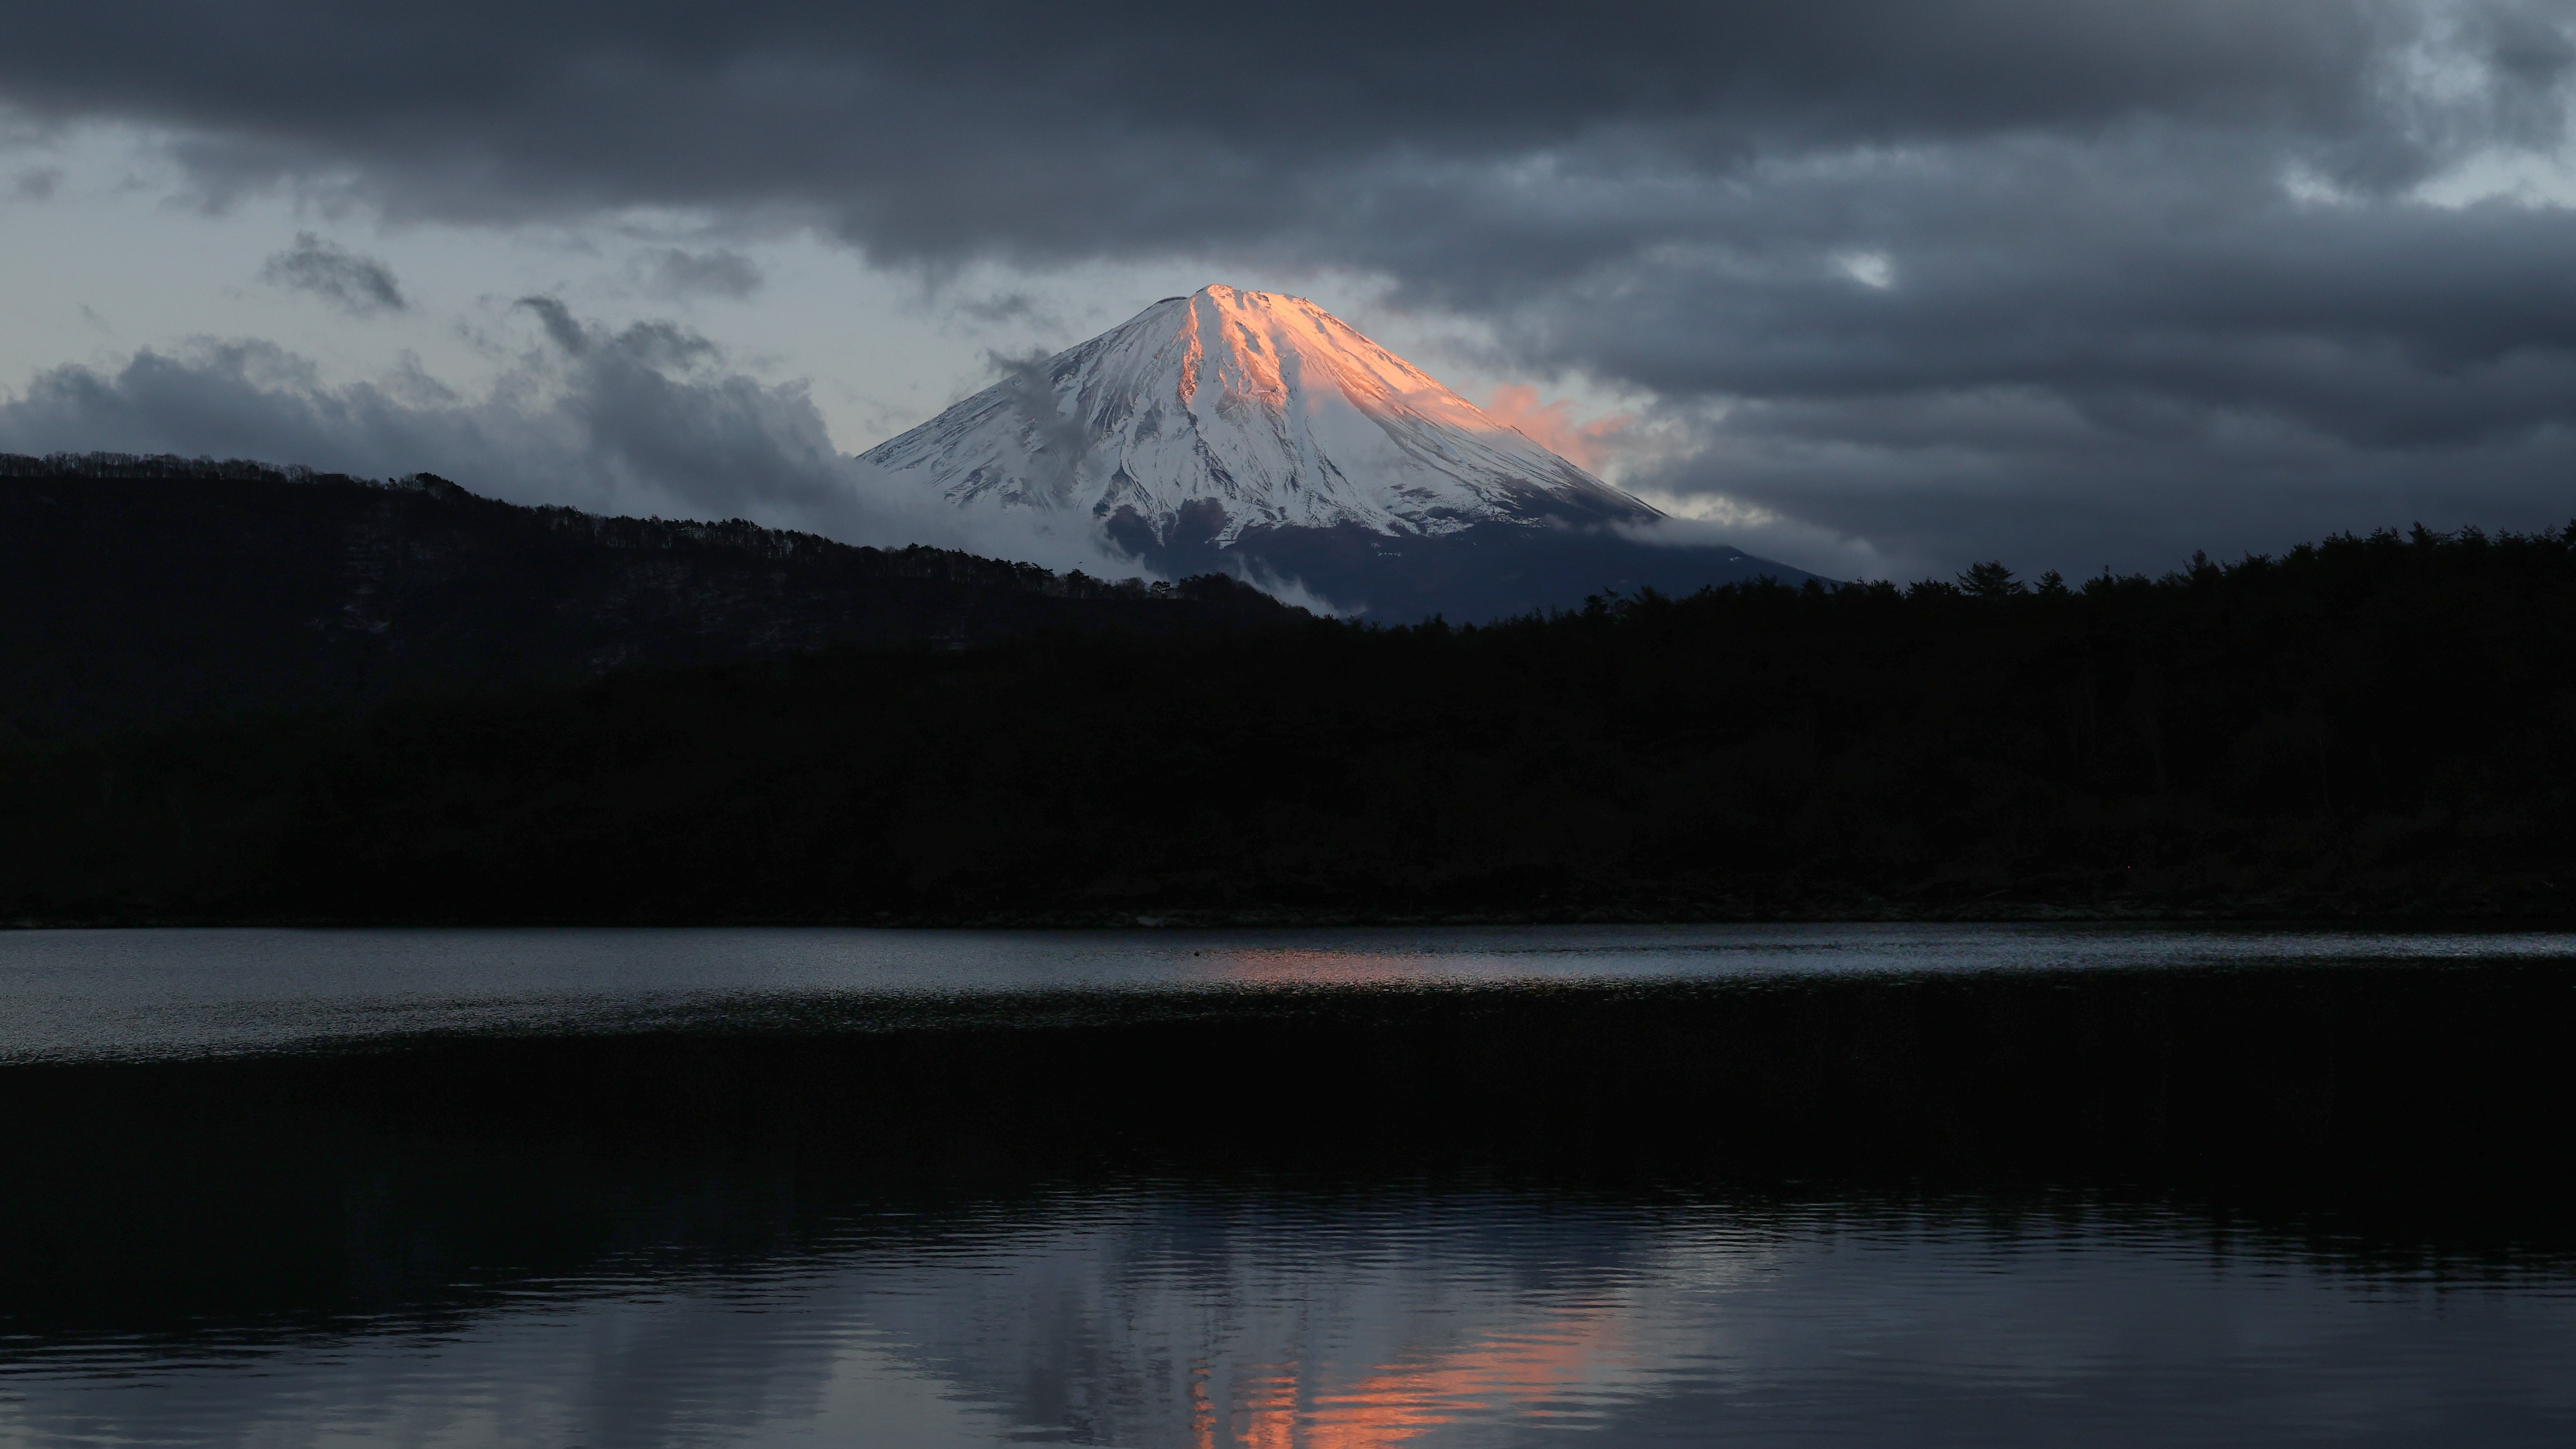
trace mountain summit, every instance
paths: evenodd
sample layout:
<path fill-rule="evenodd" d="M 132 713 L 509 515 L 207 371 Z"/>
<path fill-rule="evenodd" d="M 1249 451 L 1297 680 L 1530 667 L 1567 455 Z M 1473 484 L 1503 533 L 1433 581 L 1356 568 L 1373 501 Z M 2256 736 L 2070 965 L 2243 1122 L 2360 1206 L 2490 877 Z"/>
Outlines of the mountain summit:
<path fill-rule="evenodd" d="M 1007 378 L 861 456 L 864 463 L 919 482 L 960 507 L 1021 507 L 1088 514 L 1114 544 L 1164 572 L 1222 568 L 1277 585 L 1292 580 L 1337 604 L 1396 618 L 1444 611 L 1469 618 L 1569 603 L 1607 587 L 1689 588 L 1764 573 L 1795 580 L 1805 574 L 1721 547 L 1649 547 L 1620 533 L 1661 522 L 1665 516 L 1507 426 L 1309 300 L 1219 285 L 1160 301 L 1122 325 Z"/>

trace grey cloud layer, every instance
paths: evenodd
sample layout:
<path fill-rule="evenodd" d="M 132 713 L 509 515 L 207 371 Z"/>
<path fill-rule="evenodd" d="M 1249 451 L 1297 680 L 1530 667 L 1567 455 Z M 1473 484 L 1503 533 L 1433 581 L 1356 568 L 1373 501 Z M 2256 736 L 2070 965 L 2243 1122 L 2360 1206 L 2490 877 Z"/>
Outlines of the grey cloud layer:
<path fill-rule="evenodd" d="M 2420 175 L 2465 126 L 2477 136 L 2546 119 L 2541 98 L 2570 64 L 2569 37 L 2541 9 L 2474 2 L 2439 32 L 2486 73 L 2478 93 L 2435 113 L 2385 104 L 2393 74 L 2428 30 L 2417 7 L 2388 0 L 2173 0 L 2147 7 L 2111 0 L 1817 0 L 1623 5 L 1575 15 L 1556 5 L 1316 3 L 1274 20 L 1212 26 L 1203 7 L 1139 0 L 1104 8 L 1027 1 L 859 7 L 767 0 L 731 5 L 462 3 L 430 9 L 282 0 L 253 9 L 168 0 L 94 13 L 67 6 L 25 19 L 0 61 L 0 93 L 37 116 L 160 120 L 184 132 L 183 152 L 216 184 L 244 184 L 350 166 L 393 208 L 465 216 L 550 215 L 621 203 L 788 207 L 827 216 L 853 239 L 894 255 L 988 246 L 1043 253 L 1265 236 L 1345 171 L 1396 156 L 1421 166 L 1510 160 L 1595 140 L 1641 164 L 1722 173 L 1765 151 L 2039 132 L 2084 132 L 2141 116 L 2279 132 L 2322 168 L 2365 182 Z"/>
<path fill-rule="evenodd" d="M 1679 493 L 1717 490 L 1936 562 L 1987 552 L 2145 567 L 2185 545 L 2224 551 L 2411 517 L 2529 526 L 2565 516 L 2576 376 L 2576 212 L 2501 202 L 2444 210 L 2411 189 L 2482 153 L 2566 146 L 2576 11 L 2561 0 L 1773 0 L 1608 7 L 1320 4 L 1232 24 L 1182 5 L 462 4 L 430 11 L 281 0 L 252 10 L 177 3 L 34 16 L 0 56 L 0 96 L 34 118 L 161 124 L 210 195 L 280 183 L 342 191 L 392 214 L 516 224 L 632 205 L 695 207 L 827 230 L 886 262 L 1228 256 L 1381 275 L 1394 303 L 1489 321 L 1510 367 L 1578 370 L 1652 393 L 1666 429 L 1696 443 L 1647 479 Z M 747 294 L 757 272 L 675 252 L 646 283 L 663 296 Z"/>

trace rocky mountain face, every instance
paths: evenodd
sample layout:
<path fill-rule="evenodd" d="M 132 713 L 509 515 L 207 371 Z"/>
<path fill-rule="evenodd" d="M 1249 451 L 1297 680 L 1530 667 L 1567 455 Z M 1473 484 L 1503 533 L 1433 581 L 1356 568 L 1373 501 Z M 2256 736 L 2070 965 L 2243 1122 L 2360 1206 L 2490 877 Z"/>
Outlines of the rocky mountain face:
<path fill-rule="evenodd" d="M 624 664 L 685 664 L 772 656 L 833 645 L 959 647 L 1059 629 L 1166 632 L 1295 619 L 1297 612 L 1222 576 L 1171 584 L 1115 583 L 937 549 L 876 550 L 753 525 L 617 518 L 500 503 L 428 475 L 388 484 L 259 467 L 147 459 L 0 459 L 0 737 L 48 738 L 206 715 L 365 702 L 395 692 L 579 680 Z"/>
<path fill-rule="evenodd" d="M 1441 612 L 1467 619 L 1570 603 L 1605 588 L 1682 590 L 1763 575 L 1798 581 L 1807 574 L 1724 547 L 1672 547 L 1644 541 L 1664 515 L 1520 434 L 1308 300 L 1213 285 L 1191 296 L 1164 299 L 1123 325 L 1012 376 L 861 456 L 863 463 L 965 508 L 1026 508 L 1087 515 L 1113 543 L 1163 573 L 1219 569 L 1263 583 L 1295 582 L 1338 605 L 1396 621 Z"/>

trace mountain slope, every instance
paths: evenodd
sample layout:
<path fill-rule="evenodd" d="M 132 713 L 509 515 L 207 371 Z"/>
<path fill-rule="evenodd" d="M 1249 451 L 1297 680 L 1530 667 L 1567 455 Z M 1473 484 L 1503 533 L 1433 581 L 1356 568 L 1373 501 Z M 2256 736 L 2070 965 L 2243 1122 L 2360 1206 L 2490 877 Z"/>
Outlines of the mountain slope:
<path fill-rule="evenodd" d="M 1292 620 L 1296 612 L 1222 577 L 1148 589 L 935 549 L 875 550 L 748 524 L 637 520 L 499 503 L 429 476 L 394 485 L 182 460 L 0 458 L 0 737 L 79 734 L 212 713 L 365 702 L 398 691 L 570 681 L 628 663 L 683 664 L 772 656 L 835 644 L 957 647 L 1056 629 L 1168 631 Z"/>
<path fill-rule="evenodd" d="M 1569 602 L 1605 587 L 1686 589 L 1753 576 L 1808 577 L 1729 548 L 1651 548 L 1622 533 L 1662 522 L 1663 514 L 1528 439 L 1307 300 L 1213 285 L 1191 296 L 1164 299 L 1123 325 L 1017 374 L 862 455 L 862 461 L 964 508 L 1030 508 L 1087 515 L 1113 542 L 1164 572 L 1220 568 L 1255 578 L 1294 578 L 1341 604 L 1399 617 L 1445 610 L 1472 618 Z"/>

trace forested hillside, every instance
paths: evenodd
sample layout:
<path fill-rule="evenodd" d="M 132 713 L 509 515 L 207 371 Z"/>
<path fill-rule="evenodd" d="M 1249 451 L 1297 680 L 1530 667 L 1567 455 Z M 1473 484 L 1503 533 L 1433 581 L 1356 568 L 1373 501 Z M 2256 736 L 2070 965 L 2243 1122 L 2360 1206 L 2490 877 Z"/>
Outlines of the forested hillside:
<path fill-rule="evenodd" d="M 1147 917 L 1490 918 L 2187 912 L 2393 916 L 2565 915 L 2576 892 L 2576 528 L 2540 537 L 2377 534 L 2168 575 L 2020 585 L 1991 565 L 1950 584 L 1721 588 L 1685 600 L 1638 596 L 1484 628 L 1375 628 L 1315 619 L 1228 634 L 1066 634 L 947 653 L 850 648 L 715 667 L 625 672 L 583 686 L 484 692 L 59 745 L 17 744 L 0 764 L 0 911 L 22 919 L 1078 921 Z"/>
<path fill-rule="evenodd" d="M 719 662 L 843 644 L 960 647 L 1042 631 L 1109 628 L 1156 633 L 1288 618 L 1293 611 L 1222 577 L 1170 585 L 1118 584 L 940 549 L 877 550 L 754 525 L 619 518 L 496 502 L 426 474 L 386 484 L 247 463 L 96 454 L 38 459 L 0 456 L 0 732 L 42 739 L 244 711 L 369 702 L 395 693 L 572 682 L 620 665 Z"/>

